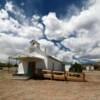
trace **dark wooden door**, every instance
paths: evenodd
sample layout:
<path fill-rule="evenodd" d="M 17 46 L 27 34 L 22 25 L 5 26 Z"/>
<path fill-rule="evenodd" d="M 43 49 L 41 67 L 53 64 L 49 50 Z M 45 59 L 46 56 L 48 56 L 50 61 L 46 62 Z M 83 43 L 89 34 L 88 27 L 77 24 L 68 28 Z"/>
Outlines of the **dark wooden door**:
<path fill-rule="evenodd" d="M 31 76 L 35 76 L 36 64 L 35 62 L 29 62 L 28 65 L 28 75 Z"/>

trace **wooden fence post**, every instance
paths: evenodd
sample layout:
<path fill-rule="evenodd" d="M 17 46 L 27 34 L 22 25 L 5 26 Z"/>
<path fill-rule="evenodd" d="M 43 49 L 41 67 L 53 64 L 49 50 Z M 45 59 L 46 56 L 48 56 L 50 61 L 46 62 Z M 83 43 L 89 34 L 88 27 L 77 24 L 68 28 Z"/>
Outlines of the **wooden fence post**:
<path fill-rule="evenodd" d="M 83 81 L 85 81 L 85 73 L 83 73 Z"/>
<path fill-rule="evenodd" d="M 54 72 L 53 74 L 54 68 L 54 62 L 52 65 L 51 76 L 52 81 L 54 78 L 54 74 L 53 76 Z"/>
<path fill-rule="evenodd" d="M 67 79 L 67 75 L 65 70 L 64 72 L 64 76 L 65 82 Z"/>

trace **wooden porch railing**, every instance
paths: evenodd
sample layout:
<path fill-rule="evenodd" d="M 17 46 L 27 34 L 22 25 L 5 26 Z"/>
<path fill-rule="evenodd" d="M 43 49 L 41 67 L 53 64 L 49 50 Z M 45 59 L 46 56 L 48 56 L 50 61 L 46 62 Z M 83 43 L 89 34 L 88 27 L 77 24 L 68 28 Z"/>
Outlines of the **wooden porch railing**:
<path fill-rule="evenodd" d="M 42 73 L 44 78 L 48 78 L 52 80 L 55 80 L 53 79 L 57 80 L 61 80 L 68 81 L 66 80 L 77 81 L 85 81 L 85 73 L 77 73 L 64 71 L 60 71 L 46 70 L 42 70 Z"/>

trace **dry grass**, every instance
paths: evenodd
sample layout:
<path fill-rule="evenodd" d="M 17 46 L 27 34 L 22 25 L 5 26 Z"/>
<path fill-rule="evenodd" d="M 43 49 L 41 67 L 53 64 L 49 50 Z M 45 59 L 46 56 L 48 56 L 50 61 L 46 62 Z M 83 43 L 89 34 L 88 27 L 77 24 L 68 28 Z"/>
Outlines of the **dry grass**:
<path fill-rule="evenodd" d="M 100 72 L 95 72 L 97 71 L 93 72 L 86 73 L 86 78 L 88 82 L 77 82 L 65 81 L 61 81 L 43 80 L 12 80 L 11 78 L 11 74 L 10 74 L 6 72 L 0 72 L 0 100 L 100 100 Z"/>

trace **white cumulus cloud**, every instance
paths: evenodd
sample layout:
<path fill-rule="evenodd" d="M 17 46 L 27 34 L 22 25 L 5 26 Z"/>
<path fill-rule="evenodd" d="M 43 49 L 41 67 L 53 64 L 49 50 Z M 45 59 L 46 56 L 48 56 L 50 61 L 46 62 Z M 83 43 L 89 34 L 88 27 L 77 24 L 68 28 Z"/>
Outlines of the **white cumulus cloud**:
<path fill-rule="evenodd" d="M 55 12 L 51 12 L 47 15 L 46 15 L 41 18 L 41 17 L 37 15 L 33 15 L 30 19 L 26 17 L 23 10 L 12 4 L 14 3 L 10 2 L 6 2 L 5 7 L 1 9 L 0 10 L 0 54 L 2 59 L 6 59 L 8 56 L 13 54 L 12 50 L 13 51 L 16 53 L 17 53 L 21 51 L 25 52 L 22 50 L 27 46 L 28 46 L 29 41 L 33 39 L 37 40 L 41 45 L 41 48 L 47 48 L 47 53 L 57 57 L 58 58 L 65 61 L 73 61 L 73 58 L 81 59 L 82 58 L 87 58 L 91 60 L 95 60 L 95 61 L 99 59 L 100 60 L 100 14 L 99 15 L 100 7 L 100 0 L 88 0 L 86 5 L 84 6 L 82 10 L 77 10 L 79 9 L 75 8 L 74 13 L 70 14 L 72 13 L 70 12 L 74 10 L 69 9 L 69 13 L 64 16 L 63 18 L 59 18 L 57 17 Z M 12 17 L 9 13 L 9 12 L 13 13 L 15 17 L 15 18 Z M 40 19 L 42 19 L 42 23 L 39 22 Z M 45 26 L 45 31 L 44 28 L 43 23 Z M 70 50 L 65 50 L 66 48 Z M 60 47 L 63 46 L 63 49 Z M 44 34 L 43 32 L 44 29 Z M 70 19 L 69 17 L 70 15 Z"/>

